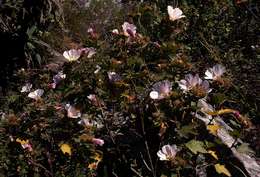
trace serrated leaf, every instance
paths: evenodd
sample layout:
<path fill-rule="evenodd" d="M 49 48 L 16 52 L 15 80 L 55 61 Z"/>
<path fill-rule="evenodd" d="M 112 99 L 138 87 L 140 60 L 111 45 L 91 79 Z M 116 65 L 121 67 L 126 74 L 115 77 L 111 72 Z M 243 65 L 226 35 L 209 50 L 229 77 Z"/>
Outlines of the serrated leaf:
<path fill-rule="evenodd" d="M 231 174 L 230 173 L 225 166 L 226 165 L 216 164 L 214 166 L 216 170 L 216 172 L 220 174 L 224 174 L 229 177 L 231 177 Z"/>
<path fill-rule="evenodd" d="M 220 127 L 219 125 L 207 125 L 207 129 L 209 132 L 210 133 L 214 135 L 215 136 L 217 136 L 217 132 Z"/>
<path fill-rule="evenodd" d="M 206 148 L 205 150 L 203 142 L 195 140 L 192 140 L 190 141 L 184 145 L 191 150 L 194 154 L 197 154 L 198 152 L 203 153 L 207 153 Z"/>

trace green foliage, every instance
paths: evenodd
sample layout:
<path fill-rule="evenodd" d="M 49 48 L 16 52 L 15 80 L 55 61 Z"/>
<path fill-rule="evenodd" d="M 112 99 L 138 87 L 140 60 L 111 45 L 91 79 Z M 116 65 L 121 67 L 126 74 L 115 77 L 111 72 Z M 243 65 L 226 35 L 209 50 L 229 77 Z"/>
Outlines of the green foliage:
<path fill-rule="evenodd" d="M 207 152 L 204 146 L 203 142 L 194 140 L 192 140 L 188 142 L 184 145 L 195 154 L 200 153 L 207 153 Z"/>

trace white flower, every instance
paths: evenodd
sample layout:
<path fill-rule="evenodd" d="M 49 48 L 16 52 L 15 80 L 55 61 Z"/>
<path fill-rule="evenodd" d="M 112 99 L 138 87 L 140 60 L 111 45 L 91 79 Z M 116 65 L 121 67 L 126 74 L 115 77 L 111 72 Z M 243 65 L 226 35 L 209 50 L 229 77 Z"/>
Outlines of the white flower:
<path fill-rule="evenodd" d="M 44 90 L 40 89 L 38 89 L 34 91 L 29 93 L 28 96 L 28 97 L 36 100 L 40 99 L 44 92 Z"/>
<path fill-rule="evenodd" d="M 184 16 L 182 10 L 178 9 L 180 8 L 174 8 L 174 10 L 172 6 L 168 6 L 167 9 L 170 20 L 173 21 L 177 20 L 181 18 L 185 17 L 185 14 Z"/>
<path fill-rule="evenodd" d="M 131 37 L 135 37 L 136 33 L 136 26 L 133 24 L 127 23 L 129 22 L 124 22 L 124 24 L 122 26 L 124 35 L 128 37 L 131 36 Z"/>
<path fill-rule="evenodd" d="M 226 71 L 225 67 L 219 64 L 218 64 L 214 66 L 213 67 L 208 69 L 207 71 L 206 69 L 205 75 L 207 75 L 203 78 L 210 80 L 216 80 L 220 78 Z"/>
<path fill-rule="evenodd" d="M 158 99 L 159 97 L 159 93 L 156 91 L 151 91 L 149 95 L 151 99 Z"/>
<path fill-rule="evenodd" d="M 66 104 L 65 108 L 67 111 L 67 117 L 72 118 L 80 118 L 81 117 L 81 113 L 79 109 L 77 109 L 73 106 L 69 104 Z"/>
<path fill-rule="evenodd" d="M 119 30 L 117 29 L 113 29 L 112 32 L 114 34 L 119 34 Z"/>
<path fill-rule="evenodd" d="M 169 96 L 170 93 L 172 89 L 172 84 L 171 82 L 167 80 L 163 80 L 163 81 L 158 82 L 153 85 L 152 90 L 150 93 L 150 97 L 153 99 L 162 99 L 168 96 Z"/>
<path fill-rule="evenodd" d="M 65 58 L 66 59 L 71 62 L 74 61 L 78 60 L 79 59 L 81 55 L 81 51 L 80 50 L 72 49 L 71 50 L 65 51 L 64 51 L 63 55 Z"/>
<path fill-rule="evenodd" d="M 174 159 L 178 151 L 177 146 L 175 145 L 164 145 L 162 148 L 162 150 L 159 150 L 157 153 L 157 155 L 161 161 L 169 161 Z"/>
<path fill-rule="evenodd" d="M 200 96 L 204 96 L 208 93 L 212 91 L 213 90 L 209 88 L 209 84 L 208 81 L 202 81 L 202 80 L 197 73 L 195 76 L 191 74 L 187 74 L 189 75 L 185 75 L 185 79 L 180 80 L 178 83 L 180 88 L 185 92 L 192 91 L 195 95 Z"/>
<path fill-rule="evenodd" d="M 20 92 L 23 92 L 21 93 L 25 92 L 29 92 L 31 90 L 32 86 L 32 84 L 28 83 L 26 83 L 22 88 Z"/>

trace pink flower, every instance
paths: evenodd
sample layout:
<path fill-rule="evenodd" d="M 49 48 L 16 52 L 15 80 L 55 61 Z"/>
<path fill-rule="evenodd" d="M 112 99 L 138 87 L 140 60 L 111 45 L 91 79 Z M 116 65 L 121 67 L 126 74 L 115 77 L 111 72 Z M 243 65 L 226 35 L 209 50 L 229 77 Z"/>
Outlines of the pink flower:
<path fill-rule="evenodd" d="M 136 35 L 136 26 L 133 24 L 127 23 L 129 22 L 124 22 L 124 24 L 122 26 L 124 35 L 128 37 L 135 37 Z"/>
<path fill-rule="evenodd" d="M 178 149 L 176 145 L 164 145 L 162 148 L 162 150 L 159 150 L 157 153 L 157 155 L 161 161 L 169 161 L 174 159 L 178 151 Z"/>
<path fill-rule="evenodd" d="M 180 8 L 174 8 L 174 10 L 172 6 L 168 6 L 167 9 L 169 17 L 170 20 L 173 21 L 180 19 L 186 16 L 184 15 L 183 14 L 182 10 L 178 9 Z"/>
<path fill-rule="evenodd" d="M 203 78 L 210 80 L 217 80 L 221 78 L 221 77 L 226 71 L 225 67 L 219 64 L 218 64 L 214 66 L 213 67 L 208 69 L 207 71 L 206 69 L 205 75 L 207 75 Z"/>
<path fill-rule="evenodd" d="M 75 61 L 79 59 L 81 55 L 81 51 L 80 50 L 72 49 L 71 50 L 65 51 L 64 51 L 63 55 L 65 59 L 66 59 L 70 62 Z"/>
<path fill-rule="evenodd" d="M 150 98 L 155 99 L 159 99 L 159 100 L 164 98 L 168 96 L 169 96 L 170 93 L 172 89 L 172 84 L 171 82 L 167 80 L 163 80 L 163 81 L 158 82 L 153 85 L 152 90 L 150 93 Z"/>
<path fill-rule="evenodd" d="M 32 145 L 28 143 L 29 144 L 26 144 L 22 145 L 23 150 L 24 149 L 27 149 L 31 152 L 33 150 Z"/>
<path fill-rule="evenodd" d="M 83 54 L 87 55 L 87 58 L 91 58 L 95 53 L 96 55 L 96 49 L 95 49 L 91 47 L 88 48 L 87 46 L 86 48 L 82 48 L 78 50 L 81 54 Z"/>
<path fill-rule="evenodd" d="M 211 92 L 212 89 L 209 88 L 209 84 L 208 81 L 202 81 L 202 80 L 197 73 L 195 76 L 191 74 L 187 74 L 189 75 L 185 75 L 185 79 L 183 79 L 178 82 L 179 86 L 185 93 L 190 91 L 191 92 L 198 96 L 204 96 L 208 93 Z"/>
<path fill-rule="evenodd" d="M 103 146 L 104 142 L 104 140 L 97 138 L 93 138 L 92 141 L 95 145 Z"/>

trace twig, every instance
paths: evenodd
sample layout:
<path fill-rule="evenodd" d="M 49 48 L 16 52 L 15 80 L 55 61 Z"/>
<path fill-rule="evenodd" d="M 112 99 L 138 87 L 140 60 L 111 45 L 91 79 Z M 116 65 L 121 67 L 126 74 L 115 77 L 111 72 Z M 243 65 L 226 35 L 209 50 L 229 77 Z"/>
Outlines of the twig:
<path fill-rule="evenodd" d="M 157 158 L 155 163 L 154 172 L 156 175 L 157 173 L 157 168 L 158 162 L 158 158 Z M 161 147 L 161 143 L 160 141 L 159 147 Z"/>
<path fill-rule="evenodd" d="M 137 172 L 134 168 L 130 167 L 130 168 L 137 176 L 142 177 L 144 177 L 142 175 Z"/>
<path fill-rule="evenodd" d="M 151 168 L 149 167 L 144 158 L 142 154 L 141 153 L 141 157 L 142 159 L 144 164 L 148 170 L 152 172 Z"/>
<path fill-rule="evenodd" d="M 155 172 L 154 169 L 151 156 L 149 151 L 149 147 L 147 142 L 145 139 L 145 144 L 147 152 L 147 153 L 150 163 L 152 171 L 154 177 L 156 177 L 155 173 L 153 172 Z"/>
<path fill-rule="evenodd" d="M 231 166 L 232 165 L 237 169 L 246 177 L 248 176 L 237 166 L 230 162 Z"/>
<path fill-rule="evenodd" d="M 150 168 L 152 173 L 154 177 L 156 177 L 155 171 L 153 165 L 152 159 L 150 154 L 149 147 L 146 139 L 145 141 L 145 145 L 148 157 L 150 164 Z M 140 116 L 142 129 L 143 135 L 144 137 L 146 133 L 145 132 L 144 123 L 143 116 Z"/>
<path fill-rule="evenodd" d="M 116 177 L 118 177 L 118 176 L 113 170 L 112 174 Z"/>

